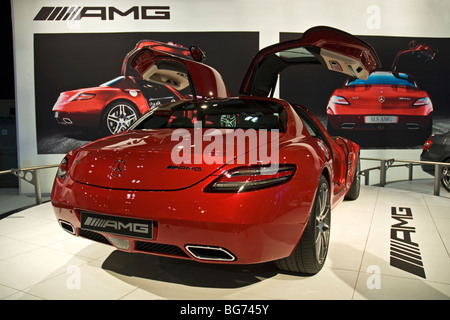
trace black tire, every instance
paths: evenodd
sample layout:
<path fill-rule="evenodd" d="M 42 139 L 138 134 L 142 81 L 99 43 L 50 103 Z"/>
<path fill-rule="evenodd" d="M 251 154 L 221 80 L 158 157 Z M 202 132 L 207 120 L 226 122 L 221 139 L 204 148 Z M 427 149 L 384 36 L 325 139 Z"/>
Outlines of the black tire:
<path fill-rule="evenodd" d="M 281 270 L 309 275 L 315 274 L 321 270 L 325 262 L 328 250 L 330 238 L 331 217 L 330 194 L 329 183 L 325 177 L 321 176 L 311 213 L 303 234 L 297 246 L 291 254 L 291 255 L 283 259 L 275 261 L 276 266 Z"/>
<path fill-rule="evenodd" d="M 359 197 L 360 191 L 361 178 L 360 175 L 360 158 L 358 154 L 357 165 L 354 179 L 351 186 L 344 199 L 347 200 L 355 200 Z"/>
<path fill-rule="evenodd" d="M 106 109 L 102 118 L 101 129 L 105 134 L 110 135 L 118 133 L 123 131 L 129 128 L 129 126 L 133 123 L 139 118 L 139 114 L 134 105 L 129 102 L 125 101 L 115 101 L 109 105 Z"/>
<path fill-rule="evenodd" d="M 441 183 L 444 188 L 449 192 L 450 192 L 450 166 L 444 166 L 442 170 L 442 174 Z M 450 163 L 450 159 L 448 159 L 444 162 Z"/>

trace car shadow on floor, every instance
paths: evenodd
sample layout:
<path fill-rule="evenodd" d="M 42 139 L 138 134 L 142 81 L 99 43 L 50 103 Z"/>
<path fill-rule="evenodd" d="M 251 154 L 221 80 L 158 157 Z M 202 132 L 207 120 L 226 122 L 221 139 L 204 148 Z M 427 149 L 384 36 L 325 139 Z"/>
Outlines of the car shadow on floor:
<path fill-rule="evenodd" d="M 243 287 L 254 284 L 277 275 L 279 271 L 273 263 L 264 263 L 252 265 L 235 265 L 215 263 L 201 263 L 194 261 L 170 258 L 137 253 L 129 253 L 116 250 L 109 255 L 103 263 L 102 268 L 127 277 L 137 277 L 143 280 L 147 279 L 168 282 L 192 287 L 215 288 L 226 288 L 230 289 Z"/>

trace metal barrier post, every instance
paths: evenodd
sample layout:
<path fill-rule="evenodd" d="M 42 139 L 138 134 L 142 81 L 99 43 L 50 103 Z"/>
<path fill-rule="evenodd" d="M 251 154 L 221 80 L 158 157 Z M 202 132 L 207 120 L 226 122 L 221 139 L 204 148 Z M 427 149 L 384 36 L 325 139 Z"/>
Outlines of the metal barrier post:
<path fill-rule="evenodd" d="M 40 185 L 40 173 L 39 169 L 35 170 L 34 169 L 34 174 L 35 178 L 34 183 L 35 181 L 35 192 L 36 204 L 42 204 L 41 183 Z"/>
<path fill-rule="evenodd" d="M 28 168 L 16 169 L 12 169 L 5 171 L 0 171 L 0 174 L 10 173 L 21 179 L 22 179 L 31 184 L 35 186 L 35 194 L 36 204 L 42 204 L 41 184 L 40 181 L 40 169 L 54 168 L 60 165 L 47 165 L 45 166 L 41 166 Z"/>
<path fill-rule="evenodd" d="M 365 178 L 365 185 L 368 186 L 369 184 L 369 176 L 370 170 L 365 170 L 361 172 L 361 176 L 362 174 Z"/>
<path fill-rule="evenodd" d="M 439 164 L 435 164 L 435 170 L 434 187 L 434 195 L 439 196 L 440 194 L 440 182 L 442 174 L 441 169 L 441 165 Z"/>
<path fill-rule="evenodd" d="M 415 166 L 411 163 L 406 166 L 408 166 L 409 174 L 409 180 L 412 181 L 413 179 L 413 166 Z"/>

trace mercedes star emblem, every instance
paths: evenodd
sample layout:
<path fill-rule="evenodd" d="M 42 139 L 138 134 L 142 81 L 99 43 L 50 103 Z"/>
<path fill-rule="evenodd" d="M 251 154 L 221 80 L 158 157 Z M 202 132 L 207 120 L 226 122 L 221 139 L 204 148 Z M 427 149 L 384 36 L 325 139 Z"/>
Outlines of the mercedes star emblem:
<path fill-rule="evenodd" d="M 111 171 L 111 176 L 114 177 L 120 177 L 124 172 L 126 168 L 125 163 L 123 160 L 117 160 L 113 165 Z"/>
<path fill-rule="evenodd" d="M 380 96 L 378 99 L 378 100 L 380 103 L 384 103 L 385 101 L 385 97 L 384 96 Z"/>

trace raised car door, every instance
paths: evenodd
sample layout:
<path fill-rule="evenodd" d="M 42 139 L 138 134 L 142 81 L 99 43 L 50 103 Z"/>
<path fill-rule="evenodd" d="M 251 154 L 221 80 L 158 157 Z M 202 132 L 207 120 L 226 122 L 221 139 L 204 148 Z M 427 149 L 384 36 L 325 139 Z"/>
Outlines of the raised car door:
<path fill-rule="evenodd" d="M 125 58 L 122 67 L 122 75 L 128 75 L 139 74 L 140 77 L 148 82 L 167 86 L 176 90 L 187 98 L 224 98 L 230 96 L 221 76 L 214 68 L 202 63 L 205 54 L 197 47 L 193 47 L 187 48 L 176 45 L 147 40 L 139 42 L 136 46 Z"/>
<path fill-rule="evenodd" d="M 321 64 L 326 68 L 333 71 L 340 72 L 357 78 L 366 79 L 377 68 L 381 66 L 380 61 L 375 51 L 370 45 L 356 37 L 340 30 L 328 27 L 315 27 L 306 31 L 302 38 L 283 42 L 267 47 L 259 51 L 253 59 L 241 84 L 240 93 L 244 95 L 261 96 L 272 96 L 277 82 L 279 73 L 289 66 L 304 64 Z"/>
<path fill-rule="evenodd" d="M 397 71 L 398 64 L 400 60 L 400 57 L 413 56 L 419 60 L 426 62 L 434 60 L 435 57 L 438 51 L 429 45 L 424 43 L 419 43 L 414 40 L 409 43 L 408 48 L 400 51 L 397 54 L 392 65 L 391 70 L 393 72 Z"/>

